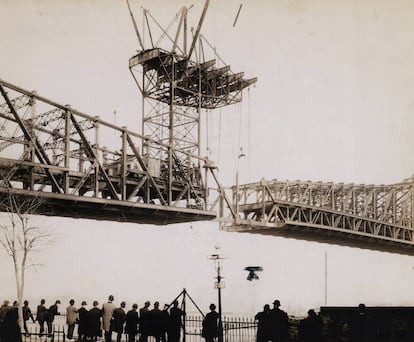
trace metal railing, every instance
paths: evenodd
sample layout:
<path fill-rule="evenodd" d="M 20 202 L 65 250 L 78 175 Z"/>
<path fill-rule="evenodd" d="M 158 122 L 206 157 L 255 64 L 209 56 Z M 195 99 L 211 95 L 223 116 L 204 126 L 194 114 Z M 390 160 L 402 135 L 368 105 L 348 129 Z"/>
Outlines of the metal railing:
<path fill-rule="evenodd" d="M 223 342 L 256 342 L 257 324 L 254 318 L 223 316 Z M 187 315 L 185 318 L 185 328 L 181 332 L 181 336 L 180 341 L 187 342 L 201 342 L 205 339 L 201 336 L 203 316 L 199 315 Z M 66 315 L 60 315 L 55 317 L 51 335 L 43 334 L 43 341 L 45 336 L 49 337 L 48 341 L 63 342 L 67 340 L 67 332 Z M 28 329 L 28 334 L 22 333 L 23 342 L 35 342 L 40 341 L 39 324 L 30 322 L 27 323 Z M 290 329 L 291 341 L 297 341 L 297 322 L 291 319 Z M 127 342 L 128 338 L 126 334 L 122 334 L 121 342 Z M 74 332 L 75 341 L 78 338 L 77 325 Z M 148 342 L 155 342 L 155 337 L 149 337 Z M 116 333 L 113 333 L 112 340 L 116 341 Z M 139 341 L 139 333 L 136 340 Z"/>
<path fill-rule="evenodd" d="M 256 341 L 256 336 L 257 324 L 252 318 L 230 317 L 223 317 L 223 332 L 224 342 L 237 342 L 235 341 L 251 342 Z M 48 334 L 47 330 L 42 334 L 40 334 L 40 327 L 38 323 L 27 322 L 28 333 L 22 332 L 22 336 L 23 342 L 35 342 L 40 341 L 40 337 L 49 337 L 48 341 L 61 342 L 67 340 L 67 332 L 66 315 L 58 315 L 55 318 L 52 328 L 52 332 Z M 185 319 L 185 334 L 181 330 L 181 341 L 190 342 L 200 342 L 205 340 L 201 335 L 203 317 L 200 315 L 188 315 Z M 127 342 L 128 338 L 126 334 L 122 334 L 121 342 Z M 77 339 L 78 335 L 77 328 L 79 327 L 76 325 L 74 333 L 74 338 Z M 148 342 L 155 342 L 155 337 L 150 337 Z M 113 340 L 116 340 L 116 333 L 113 333 Z M 139 340 L 139 334 L 136 339 Z"/>

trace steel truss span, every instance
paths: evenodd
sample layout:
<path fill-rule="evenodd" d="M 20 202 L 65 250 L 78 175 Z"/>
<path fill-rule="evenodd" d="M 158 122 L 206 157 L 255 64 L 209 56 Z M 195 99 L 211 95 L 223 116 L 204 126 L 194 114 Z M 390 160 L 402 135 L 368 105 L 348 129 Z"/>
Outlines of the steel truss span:
<path fill-rule="evenodd" d="M 13 192 L 18 198 L 41 196 L 44 200 L 43 214 L 50 215 L 132 222 L 162 224 L 214 219 L 216 214 L 208 205 L 207 200 L 206 181 L 210 171 L 215 172 L 209 166 L 209 161 L 173 148 L 169 149 L 172 157 L 172 172 L 167 173 L 163 171 L 167 166 L 138 149 L 142 145 L 142 136 L 126 129 L 111 124 L 50 100 L 11 84 L 0 80 L 0 199 Z M 162 143 L 145 138 L 145 142 L 167 149 Z M 99 136 L 106 138 L 104 147 Z"/>
<path fill-rule="evenodd" d="M 274 180 L 242 185 L 233 188 L 233 202 L 238 209 L 238 213 L 234 221 L 223 225 L 223 229 L 230 231 L 244 232 L 274 235 L 372 249 L 397 253 L 414 255 L 414 211 L 413 207 L 414 199 L 414 178 L 412 177 L 397 184 L 389 185 L 357 185 L 353 184 L 291 181 L 282 181 Z"/>

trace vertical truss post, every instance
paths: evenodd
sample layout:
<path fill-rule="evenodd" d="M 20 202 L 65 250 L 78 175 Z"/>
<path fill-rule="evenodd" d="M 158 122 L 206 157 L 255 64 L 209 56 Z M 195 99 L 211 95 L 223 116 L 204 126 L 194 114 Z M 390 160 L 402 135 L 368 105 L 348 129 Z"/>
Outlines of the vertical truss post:
<path fill-rule="evenodd" d="M 95 136 L 95 142 L 93 146 L 93 148 L 96 158 L 99 159 L 99 126 L 100 126 L 99 122 L 100 118 L 99 116 L 95 116 L 94 118 Z M 94 182 L 94 187 L 93 185 L 94 191 L 94 196 L 98 198 L 99 188 L 99 166 L 97 160 L 94 160 L 94 178 L 93 176 Z"/>
<path fill-rule="evenodd" d="M 64 165 L 67 170 L 69 170 L 70 166 L 70 138 L 71 112 L 67 109 L 64 114 L 65 120 L 65 137 L 64 158 Z M 69 188 L 70 184 L 69 179 L 69 171 L 65 171 L 64 174 L 63 185 L 64 189 L 64 193 L 68 194 L 69 192 Z"/>
<path fill-rule="evenodd" d="M 410 227 L 413 228 L 414 228 L 414 177 L 412 178 L 411 179 L 411 183 L 409 188 L 410 194 L 410 202 L 411 218 Z M 414 234 L 411 234 L 412 241 L 414 241 Z"/>
<path fill-rule="evenodd" d="M 168 158 L 168 184 L 167 189 L 168 193 L 167 197 L 168 205 L 172 205 L 172 191 L 173 169 L 173 155 L 174 133 L 174 107 L 175 85 L 175 56 L 173 53 L 171 56 L 171 65 L 172 71 L 171 69 L 170 84 L 170 93 L 169 116 L 169 135 Z"/>
<path fill-rule="evenodd" d="M 126 186 L 127 172 L 127 161 L 128 157 L 127 150 L 127 127 L 123 126 L 122 129 L 122 154 L 121 159 L 122 157 L 121 164 L 121 186 L 120 184 L 121 196 L 122 200 L 126 200 L 127 198 L 126 190 L 127 190 Z"/>
<path fill-rule="evenodd" d="M 36 113 L 36 100 L 35 96 L 31 96 L 30 100 L 31 110 L 31 127 L 30 125 L 31 134 L 34 134 L 34 129 L 33 124 L 35 119 Z M 30 190 L 34 190 L 35 176 L 33 171 L 33 167 L 31 165 L 29 173 L 29 183 L 28 187 Z M 35 161 L 35 156 L 34 147 L 31 143 L 27 148 L 28 148 L 29 155 L 29 159 L 33 164 Z"/>

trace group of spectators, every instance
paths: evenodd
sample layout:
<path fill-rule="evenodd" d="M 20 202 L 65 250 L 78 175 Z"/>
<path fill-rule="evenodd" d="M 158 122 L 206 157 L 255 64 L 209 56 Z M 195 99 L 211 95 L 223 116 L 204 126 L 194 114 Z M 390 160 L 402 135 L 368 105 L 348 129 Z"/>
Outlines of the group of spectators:
<path fill-rule="evenodd" d="M 78 325 L 78 332 L 77 341 L 96 341 L 103 336 L 106 342 L 112 341 L 112 336 L 115 332 L 117 342 L 121 341 L 122 334 L 126 333 L 129 342 L 135 342 L 139 333 L 141 342 L 147 342 L 149 336 L 154 336 L 157 342 L 179 342 L 182 325 L 182 319 L 185 314 L 178 306 L 178 300 L 171 305 L 165 305 L 162 311 L 159 307 L 159 302 L 155 302 L 152 309 L 148 300 L 138 312 L 138 304 L 133 304 L 130 310 L 126 312 L 126 302 L 121 302 L 119 308 L 113 303 L 115 297 L 110 295 L 107 302 L 100 307 L 98 301 L 93 301 L 93 307 L 88 310 L 86 301 L 82 301 L 80 309 L 75 306 L 75 300 L 71 299 L 66 309 L 67 339 L 73 341 L 75 326 Z M 24 302 L 23 311 L 24 331 L 28 334 L 27 322 L 30 318 L 34 322 L 39 322 L 39 336 L 53 334 L 53 323 L 56 315 L 60 315 L 59 308 L 60 300 L 56 300 L 54 304 L 47 308 L 43 298 L 37 307 L 35 319 L 27 301 Z M 7 300 L 0 308 L 0 342 L 21 342 L 21 331 L 18 321 L 17 301 L 11 306 Z"/>
<path fill-rule="evenodd" d="M 288 316 L 286 312 L 280 309 L 281 304 L 279 300 L 275 300 L 273 303 L 273 307 L 271 310 L 268 304 L 264 305 L 263 311 L 260 312 L 255 315 L 255 320 L 257 320 L 258 327 L 257 328 L 257 342 L 266 342 L 270 341 L 277 342 L 284 342 L 289 340 L 289 321 Z"/>
<path fill-rule="evenodd" d="M 129 342 L 135 342 L 137 334 L 140 333 L 140 342 L 147 342 L 149 336 L 154 336 L 157 342 L 163 341 L 176 342 L 180 340 L 180 332 L 183 324 L 182 317 L 186 314 L 178 306 L 178 301 L 174 301 L 171 306 L 166 304 L 162 310 L 159 307 L 159 302 L 154 302 L 152 310 L 150 307 L 150 302 L 146 301 L 143 307 L 138 310 L 138 304 L 133 304 L 131 310 L 125 313 L 125 302 L 121 302 L 120 307 L 117 308 L 113 303 L 114 297 L 110 295 L 107 303 L 103 304 L 100 316 L 96 315 L 95 328 L 93 333 L 85 336 L 96 339 L 99 335 L 101 331 L 95 330 L 98 326 L 98 317 L 102 318 L 102 328 L 104 332 L 105 341 L 110 342 L 113 333 L 116 333 L 117 342 L 119 342 L 123 333 L 127 334 Z M 80 319 L 78 332 L 81 340 L 83 335 L 83 327 Z M 86 331 L 91 322 L 86 314 L 85 325 Z"/>
<path fill-rule="evenodd" d="M 325 323 L 320 314 L 316 313 L 313 309 L 308 310 L 308 316 L 300 320 L 295 323 L 297 330 L 297 340 L 304 342 L 342 341 L 359 342 L 371 342 L 387 340 L 391 340 L 391 338 L 383 337 L 378 334 L 378 322 L 376 322 L 368 315 L 364 304 L 359 304 L 358 309 L 349 313 L 349 316 L 344 324 L 347 330 L 345 334 L 340 334 L 335 320 L 331 320 L 329 316 L 325 318 Z M 264 305 L 263 310 L 255 315 L 255 319 L 257 322 L 257 342 L 286 342 L 291 340 L 290 327 L 288 316 L 284 311 L 280 309 L 280 301 L 275 299 L 272 310 L 268 304 Z M 406 336 L 399 334 L 397 340 L 403 341 Z M 413 341 L 413 339 L 408 340 Z"/>
<path fill-rule="evenodd" d="M 18 323 L 18 306 L 16 300 L 11 306 L 9 301 L 5 300 L 0 308 L 0 342 L 17 342 L 21 341 L 20 327 Z"/>

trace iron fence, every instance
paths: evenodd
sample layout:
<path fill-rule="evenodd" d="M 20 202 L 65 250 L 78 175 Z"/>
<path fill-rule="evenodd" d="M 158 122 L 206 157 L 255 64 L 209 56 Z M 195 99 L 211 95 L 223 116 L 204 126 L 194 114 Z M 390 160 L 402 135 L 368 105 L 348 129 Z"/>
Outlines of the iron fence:
<path fill-rule="evenodd" d="M 254 342 L 256 339 L 256 333 L 257 325 L 254 319 L 249 318 L 231 317 L 223 317 L 223 342 Z M 44 333 L 41 337 L 40 330 L 38 323 L 27 322 L 28 333 L 23 333 L 22 338 L 24 342 L 36 342 L 41 340 L 44 341 L 47 337 L 48 341 L 61 342 L 67 340 L 67 334 L 66 315 L 60 315 L 55 317 L 55 319 L 51 334 Z M 181 337 L 181 341 L 190 342 L 200 342 L 204 341 L 201 335 L 203 317 L 200 315 L 188 315 L 185 319 L 185 329 L 182 330 Z M 123 342 L 127 342 L 127 335 L 123 334 L 121 341 Z M 74 335 L 75 339 L 77 339 L 78 334 L 76 325 Z M 155 338 L 150 337 L 148 342 L 155 342 Z M 113 334 L 113 339 L 116 339 L 116 333 Z M 137 335 L 137 340 L 140 338 Z"/>
<path fill-rule="evenodd" d="M 223 319 L 223 342 L 256 342 L 257 323 L 253 318 L 224 316 Z M 60 315 L 55 317 L 51 335 L 44 334 L 40 339 L 39 329 L 40 330 L 38 323 L 27 322 L 28 334 L 23 333 L 23 342 L 37 342 L 46 340 L 56 342 L 65 342 L 67 339 L 66 315 Z M 182 330 L 180 342 L 205 342 L 201 335 L 203 316 L 199 315 L 187 315 L 185 318 L 185 329 Z M 297 341 L 297 324 L 295 320 L 291 319 L 290 329 L 291 341 Z M 127 342 L 127 335 L 123 334 L 120 342 Z M 78 334 L 76 325 L 74 333 L 75 340 L 77 340 Z M 150 337 L 147 342 L 155 342 L 155 338 Z M 116 334 L 114 333 L 112 338 L 116 341 Z M 139 334 L 136 339 L 139 340 Z"/>

